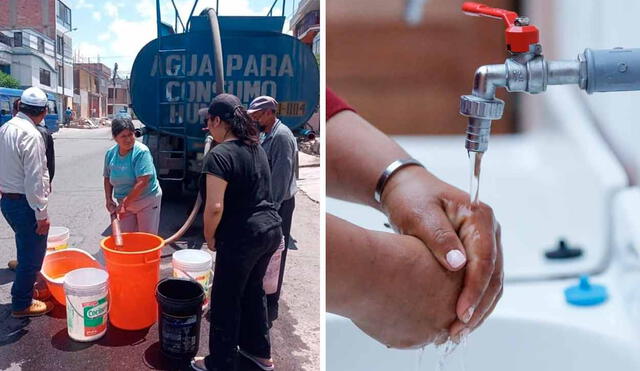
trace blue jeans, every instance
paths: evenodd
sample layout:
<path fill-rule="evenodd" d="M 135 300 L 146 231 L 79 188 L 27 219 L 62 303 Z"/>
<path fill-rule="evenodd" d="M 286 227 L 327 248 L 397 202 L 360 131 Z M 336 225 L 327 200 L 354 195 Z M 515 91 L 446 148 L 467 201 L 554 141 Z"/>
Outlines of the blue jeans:
<path fill-rule="evenodd" d="M 38 274 L 41 269 L 47 246 L 47 235 L 39 235 L 36 233 L 37 223 L 35 216 L 35 212 L 29 205 L 25 196 L 15 199 L 10 199 L 4 196 L 0 200 L 0 208 L 4 217 L 15 233 L 18 265 L 16 271 L 16 276 L 11 290 L 12 300 L 12 311 L 20 311 L 25 309 L 31 305 L 34 286 Z"/>

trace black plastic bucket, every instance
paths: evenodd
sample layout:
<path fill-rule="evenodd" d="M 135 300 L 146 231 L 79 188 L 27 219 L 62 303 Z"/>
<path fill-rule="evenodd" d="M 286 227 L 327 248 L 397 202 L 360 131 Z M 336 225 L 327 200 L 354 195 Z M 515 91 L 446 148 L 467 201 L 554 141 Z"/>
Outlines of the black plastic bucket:
<path fill-rule="evenodd" d="M 156 287 L 156 296 L 158 304 L 158 322 L 161 352 L 167 357 L 178 360 L 190 359 L 196 356 L 199 347 L 200 327 L 202 312 L 202 306 L 205 295 L 204 291 L 199 283 L 193 280 L 170 278 L 159 281 Z"/>

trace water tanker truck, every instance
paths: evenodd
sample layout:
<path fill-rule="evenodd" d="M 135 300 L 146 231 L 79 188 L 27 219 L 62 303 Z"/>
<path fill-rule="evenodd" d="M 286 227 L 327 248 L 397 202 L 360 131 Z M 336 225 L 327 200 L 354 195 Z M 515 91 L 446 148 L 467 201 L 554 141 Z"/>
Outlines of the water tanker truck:
<path fill-rule="evenodd" d="M 162 22 L 160 0 L 156 0 L 157 38 L 145 45 L 136 56 L 131 73 L 131 107 L 144 126 L 140 132 L 144 143 L 151 149 L 159 179 L 166 194 L 180 193 L 184 186 L 195 187 L 200 172 L 207 134 L 198 110 L 207 106 L 216 95 L 223 92 L 237 95 L 246 107 L 253 98 L 262 95 L 273 96 L 279 102 L 278 117 L 295 133 L 300 133 L 318 106 L 319 94 L 319 72 L 317 62 L 309 46 L 282 32 L 285 20 L 284 16 L 218 16 L 213 9 L 206 9 L 196 15 L 192 13 L 199 1 L 195 0 L 191 12 L 185 24 L 176 9 L 174 27 Z"/>

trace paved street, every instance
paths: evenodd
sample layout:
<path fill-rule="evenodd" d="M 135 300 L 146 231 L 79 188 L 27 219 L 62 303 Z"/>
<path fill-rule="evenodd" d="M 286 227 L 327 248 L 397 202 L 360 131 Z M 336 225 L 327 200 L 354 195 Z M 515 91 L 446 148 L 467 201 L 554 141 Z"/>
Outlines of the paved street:
<path fill-rule="evenodd" d="M 180 369 L 176 365 L 167 365 L 159 355 L 158 333 L 156 325 L 146 330 L 132 332 L 109 328 L 105 337 L 94 343 L 80 343 L 72 341 L 67 334 L 64 308 L 59 307 L 49 315 L 29 320 L 17 320 L 10 317 L 10 289 L 15 275 L 6 268 L 6 261 L 16 257 L 13 235 L 4 218 L 0 218 L 0 370 L 98 370 Z M 320 168 L 313 164 L 301 171 L 302 189 L 296 196 L 296 208 L 293 220 L 292 236 L 297 240 L 295 250 L 289 251 L 280 308 L 280 319 L 276 321 L 271 332 L 273 354 L 277 370 L 319 370 L 320 335 L 319 310 L 319 210 L 318 197 Z M 103 262 L 98 241 L 110 233 L 109 219 L 104 207 L 104 195 L 102 185 L 102 167 L 104 153 L 113 144 L 109 128 L 95 129 L 63 129 L 55 135 L 56 157 L 56 171 L 49 209 L 52 225 L 66 226 L 71 229 L 70 247 L 85 249 Z M 181 226 L 193 203 L 193 198 L 187 197 L 181 200 L 163 203 L 160 236 L 168 237 Z M 202 223 L 200 218 L 178 244 L 164 247 L 161 268 L 161 277 L 169 276 L 171 270 L 171 255 L 177 248 L 202 248 Z M 208 348 L 208 333 L 209 321 L 203 316 L 201 333 L 200 354 L 205 355 Z M 258 369 L 247 363 L 242 363 L 240 370 Z"/>

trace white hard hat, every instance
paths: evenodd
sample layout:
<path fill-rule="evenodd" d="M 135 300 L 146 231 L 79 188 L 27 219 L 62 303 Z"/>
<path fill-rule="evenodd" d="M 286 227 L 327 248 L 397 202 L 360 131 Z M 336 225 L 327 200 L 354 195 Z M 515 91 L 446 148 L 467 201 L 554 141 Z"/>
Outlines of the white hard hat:
<path fill-rule="evenodd" d="M 38 107 L 45 107 L 47 104 L 47 97 L 45 93 L 40 89 L 36 87 L 30 87 L 23 92 L 21 96 L 21 102 L 28 105 Z"/>

